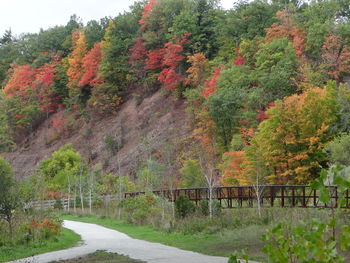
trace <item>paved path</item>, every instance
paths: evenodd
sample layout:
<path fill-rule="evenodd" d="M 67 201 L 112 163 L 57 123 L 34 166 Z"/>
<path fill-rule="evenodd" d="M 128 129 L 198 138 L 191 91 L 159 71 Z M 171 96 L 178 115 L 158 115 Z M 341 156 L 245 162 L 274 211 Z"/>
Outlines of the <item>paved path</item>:
<path fill-rule="evenodd" d="M 151 263 L 227 263 L 228 259 L 223 257 L 219 257 L 209 256 L 164 245 L 141 240 L 133 239 L 123 233 L 94 224 L 93 224 L 64 220 L 64 227 L 72 230 L 81 236 L 83 243 L 79 246 L 63 250 L 38 255 L 30 258 L 14 261 L 16 263 L 25 263 L 29 262 L 38 263 L 50 262 L 55 260 L 70 259 L 86 255 L 94 252 L 97 250 L 103 250 L 129 256 L 131 258 L 145 261 Z"/>

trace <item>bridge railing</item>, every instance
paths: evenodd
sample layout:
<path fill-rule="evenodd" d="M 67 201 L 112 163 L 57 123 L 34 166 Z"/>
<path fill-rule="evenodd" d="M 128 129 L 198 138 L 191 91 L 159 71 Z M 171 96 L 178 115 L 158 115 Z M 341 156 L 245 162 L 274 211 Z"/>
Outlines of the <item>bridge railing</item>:
<path fill-rule="evenodd" d="M 306 185 L 262 185 L 260 186 L 243 186 L 221 187 L 214 187 L 212 194 L 212 199 L 218 201 L 223 208 L 256 207 L 259 200 L 261 207 L 279 207 L 286 208 L 290 207 L 313 208 L 337 208 L 339 205 L 339 193 L 336 186 L 328 186 L 330 193 L 330 201 L 324 204 L 319 200 L 320 192 Z M 186 189 L 161 190 L 153 191 L 154 194 L 175 203 L 180 195 L 185 195 L 193 202 L 198 205 L 201 200 L 209 200 L 209 190 L 206 188 L 192 188 Z M 41 201 L 31 201 L 25 204 L 25 208 L 32 207 L 36 209 L 45 209 L 54 208 L 57 200 L 43 200 Z M 120 199 L 119 195 L 107 195 L 105 196 L 95 196 L 92 201 L 96 198 L 102 201 L 107 202 L 113 200 Z M 63 209 L 67 210 L 69 201 L 71 209 L 74 202 L 74 198 L 63 198 L 59 200 Z M 341 208 L 350 208 L 350 198 L 348 189 L 344 194 L 345 203 Z M 123 197 L 130 198 L 140 195 L 145 194 L 145 192 L 126 192 Z M 85 197 L 86 201 L 89 202 L 89 198 Z"/>
<path fill-rule="evenodd" d="M 319 200 L 320 192 L 306 185 L 262 185 L 260 186 L 245 186 L 215 187 L 211 198 L 219 201 L 223 208 L 249 207 L 253 207 L 257 205 L 258 200 L 263 207 L 300 207 L 305 208 L 309 207 L 318 208 L 336 208 L 339 204 L 339 194 L 336 186 L 328 186 L 330 193 L 330 201 L 327 203 L 323 203 Z M 153 191 L 153 194 L 160 196 L 169 200 L 170 201 L 175 201 L 180 195 L 184 195 L 197 204 L 202 200 L 209 200 L 209 192 L 207 188 L 192 188 L 190 189 L 184 189 L 162 190 Z M 348 189 L 344 194 L 345 204 L 342 208 L 350 208 L 349 195 Z M 129 193 L 125 193 L 125 198 L 134 197 L 141 194 L 145 194 L 145 192 L 131 192 Z"/>

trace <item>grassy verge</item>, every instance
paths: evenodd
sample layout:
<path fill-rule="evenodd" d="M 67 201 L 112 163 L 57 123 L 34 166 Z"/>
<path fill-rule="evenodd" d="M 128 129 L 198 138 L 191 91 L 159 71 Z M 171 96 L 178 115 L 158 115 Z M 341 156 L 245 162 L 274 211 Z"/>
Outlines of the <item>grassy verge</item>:
<path fill-rule="evenodd" d="M 250 255 L 251 259 L 260 260 L 264 259 L 264 256 L 261 251 L 263 245 L 259 237 L 264 233 L 265 228 L 259 225 L 252 225 L 223 232 L 211 234 L 202 233 L 194 234 L 168 233 L 154 230 L 148 226 L 137 226 L 113 219 L 94 216 L 86 216 L 64 215 L 62 219 L 79 221 L 88 223 L 92 223 L 104 226 L 127 234 L 133 238 L 156 242 L 186 250 L 188 250 L 210 255 L 221 256 L 229 256 L 233 251 L 237 250 L 239 251 L 243 249 Z"/>
<path fill-rule="evenodd" d="M 103 263 L 141 263 L 145 261 L 143 261 L 135 260 L 125 256 L 116 254 L 114 253 L 109 253 L 105 251 L 96 251 L 96 252 L 86 256 L 74 259 L 58 261 L 50 262 L 53 263 Z"/>
<path fill-rule="evenodd" d="M 14 247 L 0 247 L 0 262 L 4 262 L 33 256 L 39 254 L 63 249 L 71 247 L 81 240 L 80 236 L 74 232 L 66 228 L 62 228 L 62 232 L 61 233 L 56 240 L 50 240 L 44 241 L 40 243 L 30 243 L 27 245 L 17 245 Z"/>

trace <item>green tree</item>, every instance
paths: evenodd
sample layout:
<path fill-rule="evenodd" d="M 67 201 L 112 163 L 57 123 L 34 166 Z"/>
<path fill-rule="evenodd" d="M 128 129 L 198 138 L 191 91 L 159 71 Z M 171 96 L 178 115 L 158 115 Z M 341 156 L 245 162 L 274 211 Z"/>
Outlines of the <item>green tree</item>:
<path fill-rule="evenodd" d="M 350 134 L 342 134 L 330 142 L 325 146 L 325 150 L 327 153 L 329 160 L 332 164 L 344 165 L 345 166 L 350 166 Z"/>
<path fill-rule="evenodd" d="M 12 177 L 13 173 L 10 164 L 4 159 L 0 156 L 0 183 L 1 181 L 0 188 L 0 218 L 3 218 L 8 223 L 9 227 L 9 234 L 12 239 L 13 232 L 13 218 L 15 211 L 19 206 L 20 202 L 19 201 L 19 197 L 15 189 L 15 182 Z"/>
<path fill-rule="evenodd" d="M 134 13 L 124 13 L 126 14 L 120 15 L 113 20 L 110 20 L 108 26 L 105 31 L 104 40 L 102 43 L 102 61 L 100 67 L 100 71 L 101 79 L 109 86 L 113 88 L 109 93 L 115 95 L 119 95 L 126 87 L 131 76 L 129 72 L 128 57 L 128 52 L 135 38 L 138 31 L 138 20 Z"/>
<path fill-rule="evenodd" d="M 204 179 L 203 172 L 201 169 L 199 162 L 197 160 L 189 159 L 190 160 L 186 160 L 183 166 L 180 171 L 182 175 L 182 179 L 181 186 L 184 188 L 193 188 L 204 187 L 205 185 Z"/>
<path fill-rule="evenodd" d="M 255 73 L 258 77 L 257 80 L 261 89 L 261 97 L 260 101 L 264 101 L 268 103 L 292 94 L 296 92 L 296 88 L 293 84 L 293 78 L 295 78 L 297 71 L 297 60 L 295 52 L 290 42 L 286 39 L 277 39 L 263 46 L 256 54 L 256 69 Z"/>
<path fill-rule="evenodd" d="M 243 117 L 243 107 L 247 102 L 249 100 L 251 83 L 251 72 L 244 66 L 233 66 L 221 72 L 221 77 L 218 78 L 218 82 L 216 88 L 216 92 L 210 95 L 205 103 L 211 119 L 215 124 L 215 134 L 217 138 L 217 141 L 221 147 L 221 151 L 228 151 L 232 139 L 232 135 L 239 130 L 239 122 Z"/>
<path fill-rule="evenodd" d="M 45 179 L 48 184 L 48 189 L 55 191 L 61 191 L 70 193 L 73 186 L 77 187 L 77 178 L 79 175 L 82 168 L 85 175 L 86 172 L 86 168 L 84 163 L 80 154 L 74 150 L 71 144 L 68 144 L 61 147 L 56 151 L 52 153 L 51 157 L 43 160 L 39 166 L 39 172 L 43 175 Z"/>

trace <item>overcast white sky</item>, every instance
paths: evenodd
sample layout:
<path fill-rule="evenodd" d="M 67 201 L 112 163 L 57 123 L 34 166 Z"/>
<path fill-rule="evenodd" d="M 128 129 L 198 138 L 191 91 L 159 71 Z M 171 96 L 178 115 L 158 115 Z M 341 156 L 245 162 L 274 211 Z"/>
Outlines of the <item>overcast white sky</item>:
<path fill-rule="evenodd" d="M 11 28 L 13 34 L 18 35 L 25 32 L 36 33 L 42 28 L 45 29 L 58 25 L 65 25 L 72 14 L 76 14 L 81 17 L 84 23 L 95 18 L 97 20 L 106 16 L 115 16 L 119 13 L 129 9 L 129 6 L 132 5 L 135 0 L 0 0 L 0 36 L 2 36 L 6 29 Z M 221 0 L 222 6 L 225 8 L 232 8 L 234 0 Z"/>

